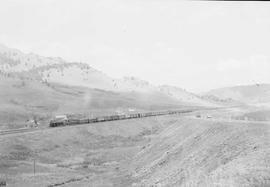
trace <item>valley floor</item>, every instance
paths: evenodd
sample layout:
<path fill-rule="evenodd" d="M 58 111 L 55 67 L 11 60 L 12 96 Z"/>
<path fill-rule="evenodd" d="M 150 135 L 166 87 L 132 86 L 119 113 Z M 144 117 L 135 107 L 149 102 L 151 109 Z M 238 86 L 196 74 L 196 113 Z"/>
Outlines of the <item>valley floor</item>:
<path fill-rule="evenodd" d="M 0 181 L 6 181 L 9 186 L 98 186 L 115 186 L 119 187 L 134 186 L 270 186 L 270 122 L 253 122 L 232 120 L 225 117 L 231 112 L 221 111 L 201 113 L 200 119 L 194 114 L 153 117 L 149 118 L 109 122 L 63 128 L 57 128 L 49 130 L 18 135 L 8 135 L 0 137 Z M 210 114 L 212 118 L 207 118 Z"/>

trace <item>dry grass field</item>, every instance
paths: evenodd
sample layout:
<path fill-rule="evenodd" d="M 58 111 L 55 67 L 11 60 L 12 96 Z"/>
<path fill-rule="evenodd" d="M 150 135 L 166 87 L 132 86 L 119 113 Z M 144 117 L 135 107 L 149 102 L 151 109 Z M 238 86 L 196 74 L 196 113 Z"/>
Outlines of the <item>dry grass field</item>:
<path fill-rule="evenodd" d="M 266 122 L 253 122 L 222 119 L 213 117 L 208 119 L 204 116 L 210 115 L 208 110 L 207 112 L 201 112 L 202 118 L 196 118 L 195 114 L 154 117 L 141 119 L 127 120 L 51 129 L 33 133 L 28 133 L 17 135 L 8 135 L 0 137 L 0 179 L 7 182 L 9 186 L 103 186 L 208 186 L 270 186 L 270 124 Z M 34 175 L 34 159 L 36 166 Z M 218 116 L 222 116 L 223 109 Z M 219 113 L 213 111 L 211 115 Z"/>

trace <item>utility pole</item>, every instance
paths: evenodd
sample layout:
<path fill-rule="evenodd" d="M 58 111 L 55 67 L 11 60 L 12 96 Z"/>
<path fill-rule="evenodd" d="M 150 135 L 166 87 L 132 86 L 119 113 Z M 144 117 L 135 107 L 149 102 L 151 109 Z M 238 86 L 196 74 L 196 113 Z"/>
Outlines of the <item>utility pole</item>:
<path fill-rule="evenodd" d="M 34 171 L 34 177 L 35 175 L 35 169 L 36 171 L 35 164 L 35 158 L 34 160 L 34 169 L 33 167 Z"/>

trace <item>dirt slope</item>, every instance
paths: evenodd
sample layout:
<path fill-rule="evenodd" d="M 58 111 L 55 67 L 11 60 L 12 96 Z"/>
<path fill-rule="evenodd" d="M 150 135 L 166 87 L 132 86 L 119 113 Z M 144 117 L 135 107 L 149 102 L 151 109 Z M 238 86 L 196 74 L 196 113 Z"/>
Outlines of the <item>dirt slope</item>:
<path fill-rule="evenodd" d="M 230 122 L 216 122 L 215 120 L 191 119 L 181 119 L 161 132 L 158 137 L 134 158 L 132 164 L 136 171 L 132 174 L 138 179 L 138 183 L 134 186 L 265 186 L 270 185 L 270 160 L 268 155 L 270 154 L 270 124 Z"/>

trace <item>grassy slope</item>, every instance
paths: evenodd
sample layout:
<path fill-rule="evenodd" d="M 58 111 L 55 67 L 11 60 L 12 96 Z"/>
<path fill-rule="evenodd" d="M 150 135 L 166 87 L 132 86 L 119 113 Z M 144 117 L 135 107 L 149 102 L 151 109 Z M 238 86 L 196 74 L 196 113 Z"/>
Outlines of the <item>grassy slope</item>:
<path fill-rule="evenodd" d="M 22 80 L 13 78 L 9 78 L 1 76 L 0 83 L 0 105 L 1 103 L 0 112 L 0 128 L 14 128 L 23 127 L 25 124 L 27 119 L 31 119 L 36 116 L 42 125 L 47 125 L 49 120 L 53 115 L 67 113 L 84 114 L 88 116 L 103 115 L 115 113 L 118 111 L 125 111 L 129 108 L 135 108 L 139 110 L 144 110 L 176 108 L 182 107 L 187 103 L 180 103 L 169 97 L 159 94 L 141 94 L 133 92 L 134 93 L 118 93 L 88 88 L 67 86 L 56 84 L 51 84 L 47 85 L 39 82 L 27 80 Z"/>
<path fill-rule="evenodd" d="M 241 115 L 234 117 L 237 119 L 245 120 L 256 121 L 270 121 L 270 110 L 268 109 L 264 109 L 266 110 L 260 110 L 248 112 Z"/>
<path fill-rule="evenodd" d="M 112 186 L 155 186 L 259 186 L 269 186 L 270 162 L 269 158 L 270 150 L 270 124 L 260 123 L 228 122 L 211 119 L 204 119 L 184 118 L 176 116 L 164 116 L 162 117 L 109 122 L 84 126 L 78 126 L 48 130 L 43 132 L 12 136 L 0 137 L 1 156 L 0 171 L 0 177 L 15 186 L 43 186 L 65 182 L 67 186 Z M 37 164 L 37 173 L 35 178 L 33 175 L 33 161 L 35 157 Z"/>
<path fill-rule="evenodd" d="M 43 132 L 31 133 L 23 135 L 0 137 L 0 180 L 6 180 L 12 186 L 46 186 L 50 184 L 55 184 L 68 181 L 74 179 L 79 179 L 86 176 L 85 180 L 71 183 L 71 186 L 89 186 L 89 184 L 96 186 L 130 186 L 132 181 L 129 178 L 127 171 L 130 160 L 149 140 L 148 136 L 157 133 L 167 125 L 170 119 L 149 118 L 138 120 L 128 120 L 102 123 L 83 126 L 76 126 L 51 129 Z M 33 159 L 36 158 L 36 177 L 33 176 Z"/>
<path fill-rule="evenodd" d="M 237 101 L 241 101 L 246 103 L 247 104 L 253 104 L 260 103 L 265 104 L 270 102 L 270 84 L 262 84 L 258 85 L 255 85 L 239 86 L 224 88 L 217 89 L 209 91 L 207 94 L 216 96 L 224 99 L 229 98 L 233 99 Z"/>
<path fill-rule="evenodd" d="M 270 161 L 269 157 L 270 151 L 270 128 L 269 124 L 244 123 L 228 122 L 217 122 L 213 120 L 193 119 L 182 119 L 164 130 L 160 133 L 159 138 L 155 140 L 136 156 L 133 160 L 133 166 L 135 169 L 134 175 L 138 180 L 138 186 L 144 185 L 148 186 L 152 185 L 163 186 L 257 186 L 269 186 Z"/>

